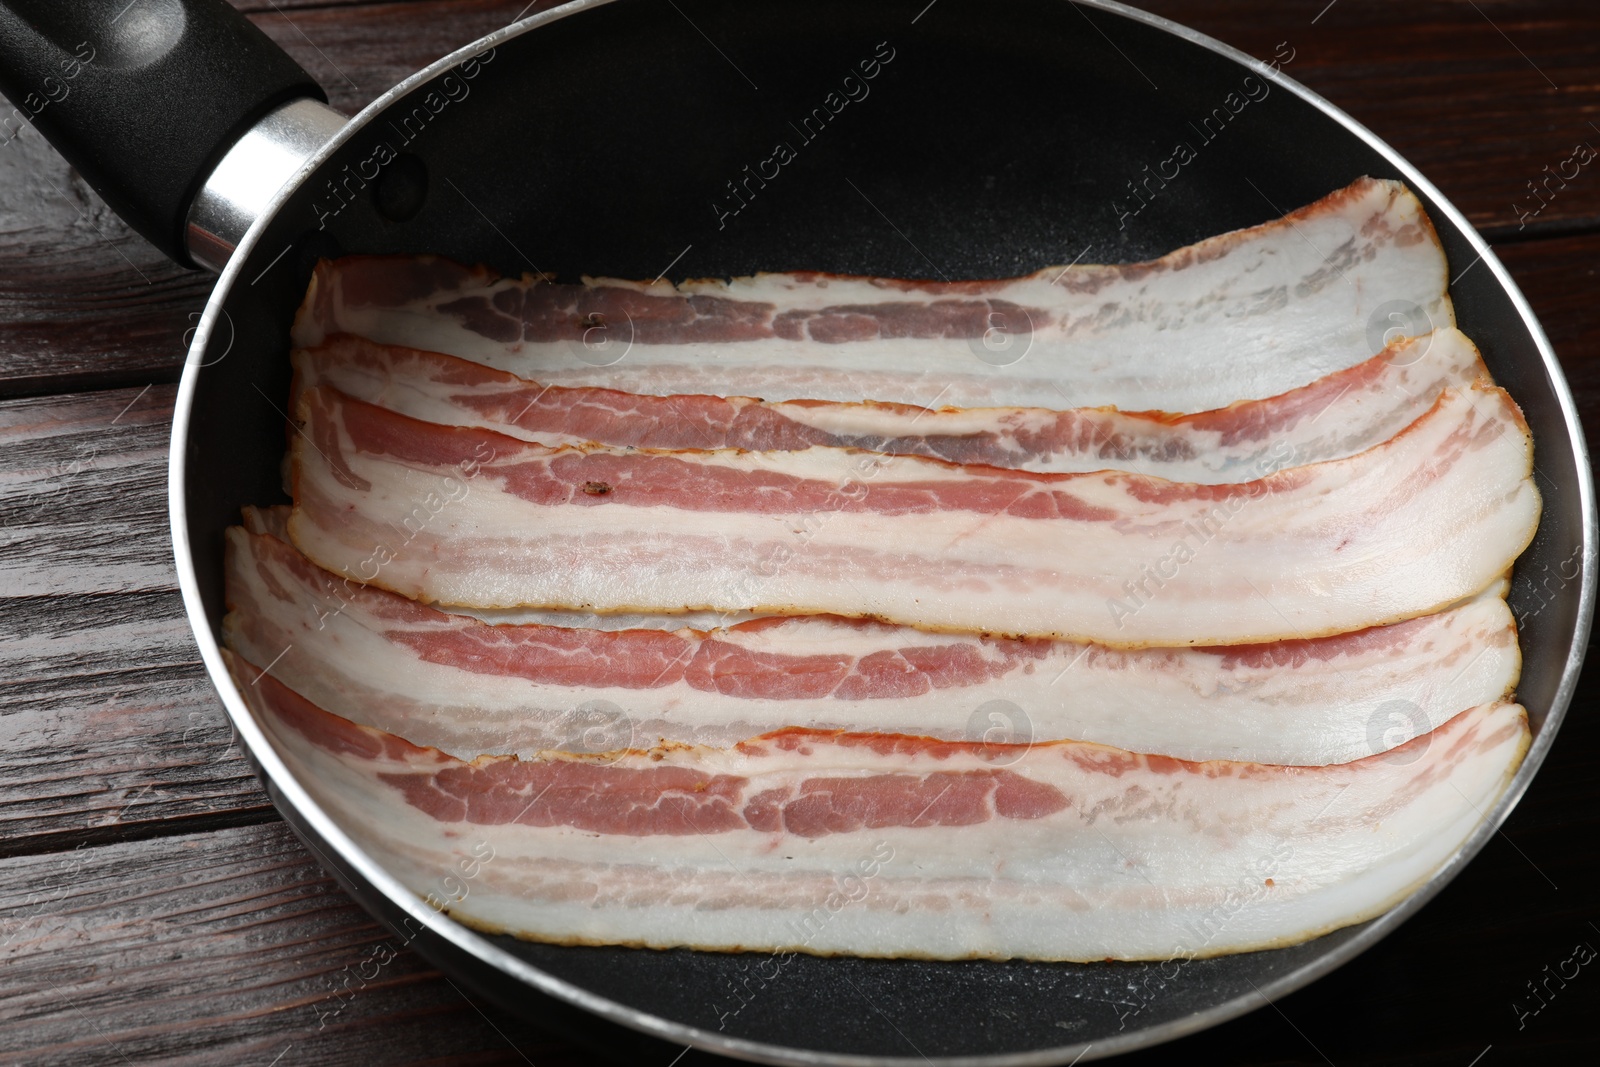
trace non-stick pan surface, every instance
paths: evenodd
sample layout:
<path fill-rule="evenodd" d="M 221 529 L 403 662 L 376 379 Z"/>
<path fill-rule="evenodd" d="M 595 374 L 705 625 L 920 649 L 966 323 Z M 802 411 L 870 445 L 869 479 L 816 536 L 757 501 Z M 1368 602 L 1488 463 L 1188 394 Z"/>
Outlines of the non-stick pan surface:
<path fill-rule="evenodd" d="M 671 1041 L 773 1062 L 1070 1062 L 1173 1037 L 1249 1010 L 1340 965 L 1412 914 L 1477 850 L 1519 797 L 1550 744 L 1576 677 L 1595 585 L 1589 472 L 1569 395 L 1543 335 L 1505 272 L 1460 216 L 1407 164 L 1329 105 L 1217 43 L 1113 4 L 1055 0 L 751 3 L 716 0 L 618 0 L 570 5 L 521 24 L 426 71 L 368 109 L 248 236 L 223 276 L 183 381 L 174 440 L 172 503 L 180 572 L 202 650 L 238 728 L 285 815 L 356 895 L 450 973 L 506 1006 L 557 1020 L 571 1003 Z M 793 269 L 932 278 L 1000 277 L 1058 262 L 1140 260 L 1213 234 L 1274 218 L 1366 174 L 1404 179 L 1424 200 L 1450 258 L 1457 317 L 1531 424 L 1545 515 L 1512 588 L 1526 660 L 1520 691 L 1537 739 L 1511 790 L 1460 856 L 1406 904 L 1377 920 L 1292 948 L 1176 964 L 1064 964 L 789 958 L 775 975 L 762 956 L 548 946 L 474 934 L 435 914 L 364 856 L 314 805 L 266 743 L 220 664 L 215 639 L 222 616 L 222 532 L 244 505 L 280 501 L 289 321 L 318 255 L 428 251 L 501 270 L 677 279 Z M 810 138 L 797 127 L 867 59 L 879 58 L 878 76 Z M 1131 193 L 1183 141 L 1196 155 L 1134 214 Z M 1267 85 L 1212 138 L 1196 127 L 1250 76 Z M 568 1027 L 631 1059 L 633 1035 L 573 1016 Z M 775 177 L 747 188 L 744 178 L 783 141 L 796 151 Z M 382 144 L 400 156 L 372 180 L 370 175 Z M 1554 596 L 1535 588 L 1540 574 L 1565 578 Z"/>

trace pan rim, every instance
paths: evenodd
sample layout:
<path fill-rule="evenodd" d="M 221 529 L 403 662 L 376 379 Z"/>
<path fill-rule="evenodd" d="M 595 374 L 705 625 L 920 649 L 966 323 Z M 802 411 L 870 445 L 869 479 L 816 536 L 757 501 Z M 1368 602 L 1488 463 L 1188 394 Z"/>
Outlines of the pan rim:
<path fill-rule="evenodd" d="M 609 4 L 614 0 L 575 0 L 508 25 L 439 59 L 386 91 L 350 119 L 337 135 L 304 162 L 248 230 L 217 280 L 187 354 L 175 404 L 168 470 L 169 511 L 176 568 L 185 610 L 207 671 L 249 759 L 279 805 L 310 826 L 368 886 L 452 948 L 547 995 L 652 1036 L 734 1058 L 774 1064 L 880 1067 L 921 1062 L 946 1067 L 1030 1067 L 1092 1060 L 1170 1041 L 1233 1019 L 1319 979 L 1375 945 L 1429 901 L 1479 853 L 1516 806 L 1545 759 L 1574 694 L 1590 632 L 1596 593 L 1597 529 L 1593 482 L 1586 443 L 1566 377 L 1530 305 L 1490 246 L 1451 202 L 1404 157 L 1348 114 L 1292 78 L 1237 49 L 1173 21 L 1112 0 L 1070 0 L 1076 4 L 1142 23 L 1230 60 L 1308 102 L 1378 153 L 1461 234 L 1507 295 L 1539 353 L 1548 383 L 1558 404 L 1578 472 L 1582 561 L 1574 636 L 1548 714 L 1505 793 L 1461 848 L 1417 890 L 1385 914 L 1367 922 L 1356 936 L 1264 985 L 1256 997 L 1241 995 L 1179 1019 L 1109 1038 L 1017 1052 L 940 1057 L 859 1055 L 797 1048 L 731 1036 L 663 1018 L 589 991 L 526 962 L 427 905 L 354 842 L 316 802 L 275 751 L 228 672 L 201 596 L 188 534 L 186 457 L 194 398 L 218 314 L 264 232 L 284 204 L 333 153 L 405 95 L 474 56 L 557 20 Z"/>

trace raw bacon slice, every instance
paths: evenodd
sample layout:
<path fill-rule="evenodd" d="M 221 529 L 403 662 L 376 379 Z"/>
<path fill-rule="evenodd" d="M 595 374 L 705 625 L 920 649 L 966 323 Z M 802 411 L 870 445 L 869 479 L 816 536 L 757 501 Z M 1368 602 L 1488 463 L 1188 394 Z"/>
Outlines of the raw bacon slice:
<path fill-rule="evenodd" d="M 453 357 L 338 334 L 319 347 L 294 351 L 297 389 L 329 385 L 348 395 L 427 422 L 492 429 L 526 441 L 552 445 L 589 443 L 662 449 L 791 450 L 824 445 L 1052 473 L 1121 469 L 1188 482 L 1214 484 L 1253 479 L 1274 456 L 1294 455 L 1297 465 L 1352 455 L 1387 440 L 1425 412 L 1446 386 L 1463 387 L 1488 374 L 1476 349 L 1462 333 L 1452 328 L 1398 342 L 1364 362 L 1277 397 L 1196 414 L 1128 413 L 1102 408 L 1061 411 L 1035 408 L 931 409 L 891 404 L 818 401 L 765 402 L 746 397 L 684 396 L 658 397 L 606 389 L 547 386 Z"/>
<path fill-rule="evenodd" d="M 675 746 L 594 756 L 487 757 L 468 763 L 326 713 L 249 664 L 234 660 L 240 687 L 299 780 L 353 838 L 404 883 L 473 927 L 544 941 L 932 958 L 1157 959 L 1258 949 L 1295 942 L 1372 917 L 1401 900 L 1450 859 L 1502 794 L 1528 746 L 1524 709 L 1505 703 L 1475 708 L 1390 753 L 1326 769 L 1186 762 L 1076 742 L 1035 745 L 1019 757 L 1004 747 L 889 736 L 783 731 L 722 749 Z"/>
<path fill-rule="evenodd" d="M 1521 662 L 1501 584 L 1449 612 L 1347 635 L 1235 648 L 1120 651 L 1065 642 L 944 635 L 833 617 L 769 618 L 715 630 L 595 629 L 573 624 L 489 625 L 323 572 L 268 530 L 273 518 L 252 513 L 227 534 L 227 646 L 330 712 L 467 760 L 486 754 L 535 755 L 543 750 L 592 751 L 678 742 L 725 746 L 785 727 L 851 730 L 1023 744 L 1070 738 L 1185 759 L 1227 759 L 1302 765 L 1344 763 L 1399 745 L 1469 708 L 1509 695 Z"/>
<path fill-rule="evenodd" d="M 605 388 L 637 393 L 888 402 L 921 406 L 1079 408 L 1196 412 L 1280 394 L 1364 361 L 1392 339 L 1453 325 L 1443 250 L 1417 199 L 1400 183 L 1364 178 L 1282 219 L 1200 242 L 1145 264 L 1051 268 L 1016 279 L 941 283 L 803 273 L 681 283 L 585 279 L 582 285 L 502 278 L 435 258 L 353 257 L 319 265 L 293 331 L 298 347 L 315 347 L 337 332 L 456 355 L 551 386 Z"/>
<path fill-rule="evenodd" d="M 1122 647 L 1235 644 L 1346 632 L 1428 613 L 1479 592 L 1504 574 L 1533 534 L 1539 512 L 1527 427 L 1505 392 L 1481 382 L 1464 391 L 1447 390 L 1428 413 L 1389 442 L 1347 459 L 1282 470 L 1241 485 L 1199 486 L 1123 473 L 1045 475 L 825 448 L 783 453 L 658 453 L 609 448 L 545 448 L 482 430 L 425 424 L 322 388 L 303 393 L 291 461 L 295 504 L 288 528 L 295 545 L 322 567 L 431 603 L 673 612 L 698 608 L 871 617 L 930 629 L 1079 639 Z"/>

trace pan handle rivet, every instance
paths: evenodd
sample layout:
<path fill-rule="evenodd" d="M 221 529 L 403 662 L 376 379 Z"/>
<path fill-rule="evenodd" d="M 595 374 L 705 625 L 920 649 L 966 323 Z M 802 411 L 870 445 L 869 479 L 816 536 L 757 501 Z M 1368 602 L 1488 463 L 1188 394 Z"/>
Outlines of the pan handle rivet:
<path fill-rule="evenodd" d="M 428 171 L 421 158 L 413 154 L 403 153 L 385 167 L 374 185 L 374 196 L 377 209 L 382 216 L 392 222 L 405 222 L 416 216 L 425 204 L 428 190 Z"/>

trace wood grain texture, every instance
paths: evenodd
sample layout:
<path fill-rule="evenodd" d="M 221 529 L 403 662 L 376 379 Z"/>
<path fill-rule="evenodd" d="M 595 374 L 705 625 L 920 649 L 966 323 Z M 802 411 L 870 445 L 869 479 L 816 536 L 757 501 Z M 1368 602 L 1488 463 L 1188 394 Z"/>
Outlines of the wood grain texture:
<path fill-rule="evenodd" d="M 1492 240 L 1526 239 L 1600 226 L 1600 160 L 1566 169 L 1578 175 L 1570 181 L 1557 180 L 1536 200 L 1527 183 L 1544 181 L 1547 166 L 1557 171 L 1581 141 L 1600 150 L 1600 7 L 1589 0 L 1413 0 L 1300 0 L 1268 4 L 1258 0 L 1144 0 L 1136 5 L 1204 32 L 1259 58 L 1272 58 L 1279 42 L 1288 42 L 1296 57 L 1283 71 L 1353 115 L 1415 164 Z M 1537 214 L 1522 224 L 1518 208 Z"/>
<path fill-rule="evenodd" d="M 278 10 L 256 4 L 245 5 L 252 20 L 293 57 L 325 88 L 331 105 L 351 115 L 410 74 L 444 55 L 508 24 L 524 12 L 533 12 L 551 4 L 530 4 L 528 0 L 411 0 L 405 3 L 319 6 L 296 11 Z"/>
<path fill-rule="evenodd" d="M 0 148 L 0 305 L 0 397 L 78 389 L 176 380 L 187 342 L 211 288 L 211 276 L 172 265 L 121 222 L 30 126 Z M 527 7 L 527 0 L 415 0 L 386 5 L 240 3 L 253 20 L 323 84 L 333 105 L 352 114 L 407 74 L 505 24 Z"/>
<path fill-rule="evenodd" d="M 162 386 L 0 402 L 0 621 L 0 856 L 41 850 L 270 817 L 270 804 L 236 750 L 217 699 L 202 669 L 177 589 L 165 506 L 165 467 L 174 389 Z"/>
<path fill-rule="evenodd" d="M 309 858 L 284 825 L 274 824 L 0 861 L 0 1062 L 36 1065 L 139 1063 L 256 1065 L 525 1064 L 556 1067 L 587 1062 L 529 1025 L 488 1008 L 482 1012 L 390 932 L 375 925 Z"/>
<path fill-rule="evenodd" d="M 1498 247 L 1497 252 L 1529 300 L 1562 363 L 1582 418 L 1592 454 L 1600 447 L 1600 331 L 1600 307 L 1596 307 L 1596 294 L 1600 289 L 1600 233 Z"/>
<path fill-rule="evenodd" d="M 166 526 L 165 469 L 174 387 L 163 385 L 82 395 L 0 402 L 0 431 L 8 445 L 0 456 L 0 506 L 5 519 L 5 536 L 0 541 L 0 591 L 10 597 L 145 591 L 175 588 L 169 539 L 159 536 Z"/>

